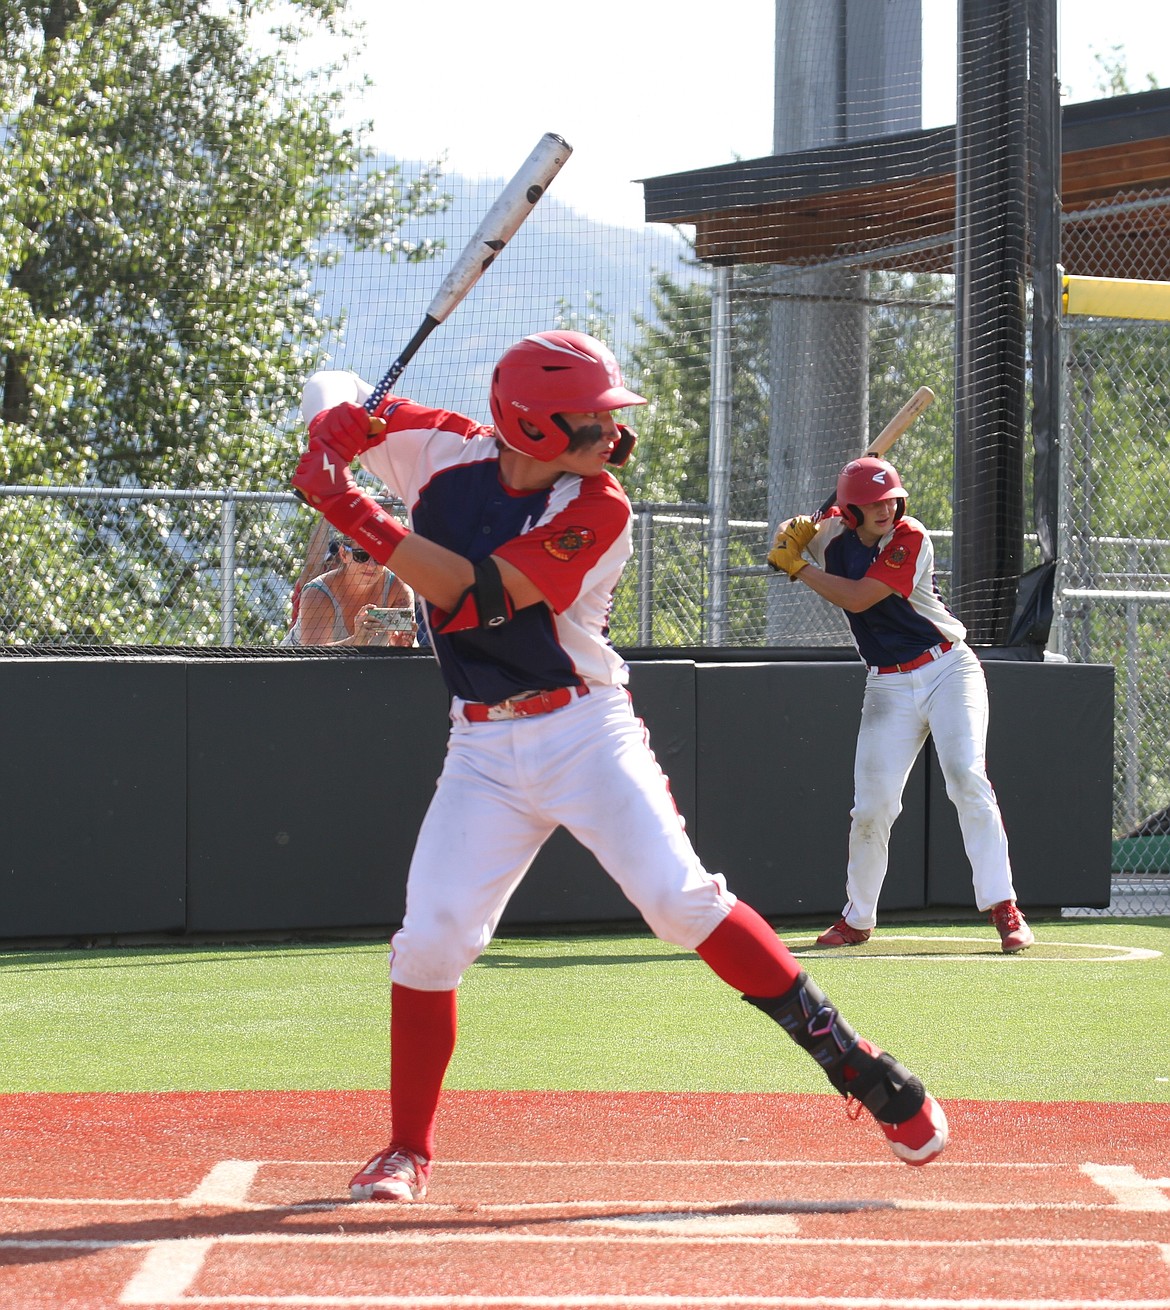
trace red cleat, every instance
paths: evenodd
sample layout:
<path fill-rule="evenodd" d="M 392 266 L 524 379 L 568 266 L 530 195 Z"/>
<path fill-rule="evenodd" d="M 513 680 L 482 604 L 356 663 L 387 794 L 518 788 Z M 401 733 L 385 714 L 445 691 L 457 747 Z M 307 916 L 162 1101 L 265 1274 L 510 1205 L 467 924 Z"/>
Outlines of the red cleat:
<path fill-rule="evenodd" d="M 863 944 L 869 940 L 872 929 L 858 929 L 851 926 L 842 917 L 834 925 L 816 938 L 816 945 L 829 947 L 852 946 Z"/>
<path fill-rule="evenodd" d="M 915 1166 L 925 1165 L 942 1153 L 948 1141 L 949 1128 L 946 1116 L 941 1105 L 928 1093 L 922 1106 L 911 1118 L 900 1124 L 894 1125 L 879 1122 L 894 1154 L 905 1163 Z"/>
<path fill-rule="evenodd" d="M 350 1182 L 350 1194 L 353 1201 L 406 1202 L 421 1201 L 426 1195 L 431 1161 L 407 1149 L 388 1147 L 369 1161 Z"/>
<path fill-rule="evenodd" d="M 996 927 L 1001 939 L 1002 951 L 1006 953 L 1016 953 L 1034 944 L 1035 936 L 1014 901 L 1002 901 L 991 908 L 989 921 Z"/>

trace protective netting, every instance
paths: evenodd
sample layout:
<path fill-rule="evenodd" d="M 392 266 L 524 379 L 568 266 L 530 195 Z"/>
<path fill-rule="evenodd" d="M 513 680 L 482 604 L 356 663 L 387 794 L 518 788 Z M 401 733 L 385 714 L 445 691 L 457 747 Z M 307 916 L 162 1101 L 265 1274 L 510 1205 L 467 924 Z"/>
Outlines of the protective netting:
<path fill-rule="evenodd" d="M 222 646 L 257 656 L 282 641 L 291 622 L 293 589 L 305 567 L 312 517 L 288 496 L 288 479 L 305 435 L 295 408 L 302 381 L 317 366 L 349 368 L 375 382 L 412 335 L 439 282 L 506 179 L 456 176 L 364 150 L 357 133 L 331 127 L 344 96 L 349 121 L 362 88 L 300 74 L 313 30 L 260 51 L 220 6 L 173 4 L 32 9 L 4 29 L 5 258 L 14 275 L 0 301 L 4 374 L 0 541 L 13 565 L 0 586 L 0 642 L 14 649 Z M 949 580 L 954 412 L 954 129 L 922 130 L 922 34 L 917 0 L 852 6 L 842 27 L 819 4 L 778 6 L 777 157 L 719 169 L 720 207 L 635 229 L 606 228 L 559 203 L 555 184 L 493 268 L 410 364 L 399 391 L 486 419 L 489 371 L 502 349 L 525 333 L 558 325 L 586 329 L 607 339 L 650 404 L 635 416 L 642 443 L 623 479 L 638 507 L 638 553 L 615 609 L 614 639 L 635 646 L 846 644 L 840 616 L 808 595 L 797 598 L 762 566 L 772 526 L 785 514 L 813 509 L 831 489 L 836 471 L 923 382 L 939 399 L 895 451 L 918 513 L 939 536 L 941 577 Z M 1014 57 L 1009 36 L 988 27 L 975 72 L 982 79 Z M 293 5 L 306 24 L 327 5 Z M 113 77 L 119 66 L 134 66 L 133 86 Z"/>
<path fill-rule="evenodd" d="M 1069 314 L 1064 320 L 1065 436 L 1061 505 L 1062 555 L 1057 574 L 1053 647 L 1074 662 L 1114 664 L 1116 671 L 1114 809 L 1114 892 L 1136 905 L 1170 907 L 1170 741 L 1165 730 L 1170 708 L 1170 639 L 1167 635 L 1170 598 L 1170 517 L 1164 492 L 1170 472 L 1170 322 Z M 1156 209 L 1170 216 L 1170 193 L 1146 193 L 1110 207 L 1112 223 L 1147 222 Z M 1137 250 L 1129 262 L 1136 285 L 1118 290 L 1139 293 L 1147 259 Z"/>
<path fill-rule="evenodd" d="M 7 6 L 0 36 L 0 387 L 0 550 L 0 647 L 17 652 L 117 654 L 130 647 L 217 648 L 250 658 L 287 651 L 296 585 L 333 563 L 287 483 L 304 438 L 296 401 L 314 367 L 348 368 L 375 382 L 410 338 L 447 269 L 507 179 L 456 175 L 365 148 L 360 132 L 333 126 L 342 102 L 352 122 L 364 89 L 300 73 L 323 2 L 291 5 L 309 29 L 258 52 L 233 7 L 179 1 L 88 6 Z M 553 188 L 469 297 L 411 361 L 399 391 L 486 420 L 488 376 L 502 349 L 526 333 L 561 325 L 606 338 L 649 405 L 635 414 L 640 446 L 622 478 L 635 504 L 635 554 L 615 603 L 611 635 L 620 647 L 831 647 L 849 644 L 841 614 L 763 565 L 772 528 L 783 517 L 819 507 L 844 462 L 859 453 L 917 387 L 929 384 L 937 399 L 890 452 L 936 545 L 939 586 L 983 645 L 1002 633 L 1019 578 L 1044 558 L 1033 510 L 1028 315 L 1015 306 L 1018 336 L 1011 351 L 987 346 L 1004 317 L 1005 269 L 1027 274 L 1023 234 L 1035 216 L 1038 138 L 1028 112 L 1028 27 L 1043 5 L 967 4 L 961 33 L 954 5 L 931 0 L 926 20 L 960 44 L 959 92 L 939 117 L 923 117 L 923 8 L 914 0 L 838 5 L 777 3 L 775 155 L 646 180 L 647 224 L 615 229 L 566 207 Z M 1067 371 L 1069 443 L 1062 468 L 1066 533 L 1065 591 L 1138 591 L 1139 600 L 1059 593 L 1055 645 L 1069 658 L 1119 665 L 1116 837 L 1126 840 L 1170 804 L 1163 607 L 1153 595 L 1167 574 L 1162 329 L 1077 325 Z M 1129 190 L 1065 212 L 1066 255 L 1085 274 L 1165 276 L 1159 193 Z"/>

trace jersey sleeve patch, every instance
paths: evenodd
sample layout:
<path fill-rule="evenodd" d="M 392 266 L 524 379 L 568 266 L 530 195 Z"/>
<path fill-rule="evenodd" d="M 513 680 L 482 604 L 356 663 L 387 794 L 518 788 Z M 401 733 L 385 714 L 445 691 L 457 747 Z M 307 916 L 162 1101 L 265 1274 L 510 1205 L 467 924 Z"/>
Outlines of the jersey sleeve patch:
<path fill-rule="evenodd" d="M 518 569 L 534 584 L 557 613 L 563 613 L 578 598 L 587 575 L 629 525 L 629 501 L 615 480 L 607 475 L 582 481 L 577 495 L 545 521 L 496 549 L 494 553 Z"/>
<path fill-rule="evenodd" d="M 914 587 L 918 560 L 924 537 L 904 520 L 895 525 L 889 543 L 883 547 L 877 559 L 867 572 L 866 576 L 875 578 L 891 588 L 903 597 L 909 597 Z"/>
<path fill-rule="evenodd" d="M 596 543 L 596 535 L 591 528 L 578 526 L 567 526 L 556 531 L 553 535 L 544 537 L 542 541 L 543 548 L 555 559 L 564 562 L 570 562 L 579 551 L 586 550 Z"/>

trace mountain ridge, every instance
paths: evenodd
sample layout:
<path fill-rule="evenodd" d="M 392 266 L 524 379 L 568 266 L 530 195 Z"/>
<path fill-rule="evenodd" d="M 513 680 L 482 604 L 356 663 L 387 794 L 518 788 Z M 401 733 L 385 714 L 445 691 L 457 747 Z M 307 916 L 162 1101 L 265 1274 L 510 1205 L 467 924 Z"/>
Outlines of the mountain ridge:
<path fill-rule="evenodd" d="M 693 280 L 701 271 L 686 262 L 690 249 L 676 229 L 651 224 L 640 230 L 616 227 L 591 220 L 557 200 L 550 190 L 463 301 L 422 346 L 396 389 L 423 403 L 484 414 L 492 366 L 507 346 L 526 334 L 560 325 L 599 331 L 620 357 L 639 334 L 634 316 L 653 319 L 651 292 L 656 273 L 667 272 L 681 283 Z M 404 223 L 400 234 L 406 241 L 440 240 L 445 246 L 433 259 L 414 264 L 373 251 L 344 250 L 336 264 L 317 273 L 316 286 L 322 314 L 344 318 L 344 330 L 327 343 L 319 367 L 351 369 L 372 383 L 381 377 L 415 332 L 441 282 L 505 184 L 501 180 L 444 175 L 440 188 L 452 198 L 446 211 Z M 403 181 L 419 166 L 396 162 Z"/>

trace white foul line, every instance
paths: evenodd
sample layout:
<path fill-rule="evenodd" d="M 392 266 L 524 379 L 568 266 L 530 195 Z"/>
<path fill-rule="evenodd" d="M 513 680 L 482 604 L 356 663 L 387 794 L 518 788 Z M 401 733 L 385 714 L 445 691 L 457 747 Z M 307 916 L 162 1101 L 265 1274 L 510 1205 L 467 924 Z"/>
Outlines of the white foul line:
<path fill-rule="evenodd" d="M 247 1194 L 260 1168 L 260 1163 L 255 1161 L 227 1160 L 216 1163 L 191 1193 L 181 1200 L 181 1204 L 193 1206 L 207 1205 L 212 1206 L 237 1207 L 245 1203 Z"/>
<path fill-rule="evenodd" d="M 1101 1165 L 1086 1163 L 1080 1166 L 1082 1172 L 1098 1185 L 1106 1190 L 1114 1197 L 1117 1207 L 1124 1210 L 1155 1212 L 1170 1211 L 1170 1198 L 1163 1189 L 1170 1184 L 1170 1179 L 1145 1179 L 1132 1166 L 1120 1165 Z"/>
<path fill-rule="evenodd" d="M 215 1238 L 163 1240 L 148 1250 L 138 1270 L 126 1285 L 119 1298 L 119 1303 L 125 1305 L 145 1305 L 170 1304 L 180 1300 L 198 1275 L 209 1251 L 215 1242 Z"/>
<path fill-rule="evenodd" d="M 490 1310 L 494 1306 L 516 1306 L 534 1310 L 571 1310 L 576 1307 L 715 1310 L 719 1307 L 788 1307 L 792 1310 L 974 1310 L 1074 1310 L 1075 1302 L 1056 1299 L 837 1298 L 829 1297 L 573 1296 L 547 1297 L 335 1295 L 331 1296 L 193 1295 L 189 1291 L 216 1243 L 247 1244 L 382 1241 L 388 1236 L 409 1245 L 405 1234 L 350 1236 L 278 1234 L 223 1234 L 210 1237 L 165 1239 L 152 1243 L 0 1239 L 0 1248 L 45 1246 L 145 1248 L 145 1257 L 118 1299 L 122 1305 L 365 1306 L 396 1307 L 400 1310 Z M 611 1229 L 608 1240 L 630 1240 L 636 1228 L 656 1233 L 651 1242 L 676 1233 L 693 1241 L 757 1241 L 766 1235 L 784 1245 L 805 1245 L 795 1230 L 795 1214 L 838 1209 L 833 1203 L 745 1203 L 744 1210 L 768 1213 L 735 1213 L 734 1202 L 711 1203 L 723 1233 L 701 1233 L 702 1205 L 640 1204 L 641 1212 L 568 1222 Z M 1081 1164 L 1081 1172 L 1113 1196 L 1113 1206 L 1072 1203 L 995 1203 L 897 1200 L 857 1203 L 858 1208 L 925 1210 L 1089 1210 L 1170 1211 L 1170 1178 L 1145 1179 L 1132 1166 Z M 263 1162 L 229 1160 L 216 1163 L 179 1205 L 251 1209 L 247 1196 Z M 1153 1246 L 1170 1265 L 1170 1243 L 1030 1240 L 1022 1245 L 1081 1246 Z M 1094 1310 L 1170 1310 L 1169 1300 L 1094 1300 Z M 549 1208 L 581 1208 L 602 1202 L 489 1204 L 483 1211 L 510 1212 Z M 992 1242 L 879 1242 L 874 1245 L 939 1246 L 1001 1244 Z M 865 1245 L 867 1240 L 818 1241 L 813 1245 Z M 423 1204 L 421 1210 L 450 1208 Z M 1018 1240 L 1005 1240 L 1007 1246 L 1021 1245 Z M 451 1234 L 439 1241 L 460 1240 Z M 437 1237 L 427 1234 L 428 1246 Z"/>
<path fill-rule="evenodd" d="M 513 1296 L 481 1295 L 327 1295 L 259 1296 L 238 1294 L 232 1295 L 184 1297 L 178 1305 L 266 1306 L 307 1307 L 380 1307 L 384 1310 L 501 1310 L 651 1310 L 1086 1310 L 1084 1299 L 1027 1298 L 1015 1299 L 986 1298 L 778 1296 L 604 1295 Z M 1092 1310 L 1170 1310 L 1170 1300 L 1092 1299 Z"/>
<path fill-rule="evenodd" d="M 211 1238 L 164 1240 L 150 1247 L 137 1271 L 124 1288 L 119 1299 L 124 1305 L 145 1305 L 173 1303 L 181 1299 L 199 1274 L 207 1256 L 217 1239 Z M 187 1206 L 239 1207 L 245 1204 L 248 1191 L 260 1168 L 260 1162 L 254 1161 L 228 1160 L 217 1162 L 190 1193 L 178 1203 Z"/>

